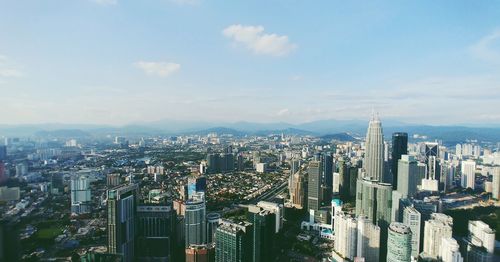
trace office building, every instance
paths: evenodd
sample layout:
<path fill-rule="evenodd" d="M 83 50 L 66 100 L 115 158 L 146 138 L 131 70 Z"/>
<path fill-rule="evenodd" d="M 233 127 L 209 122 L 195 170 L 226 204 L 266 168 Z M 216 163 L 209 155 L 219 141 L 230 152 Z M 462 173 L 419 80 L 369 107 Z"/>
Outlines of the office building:
<path fill-rule="evenodd" d="M 391 166 L 392 180 L 391 182 L 393 186 L 393 189 L 396 190 L 397 189 L 398 181 L 398 162 L 402 155 L 407 155 L 408 153 L 408 133 L 398 132 L 397 133 L 393 133 L 392 138 L 392 164 Z"/>
<path fill-rule="evenodd" d="M 398 180 L 397 178 L 398 183 L 397 190 L 402 196 L 402 198 L 408 198 L 414 196 L 417 191 L 418 177 L 418 173 L 417 162 L 414 156 L 408 155 L 402 155 L 400 160 L 398 160 Z"/>
<path fill-rule="evenodd" d="M 382 229 L 385 225 L 386 229 L 391 220 L 392 198 L 392 185 L 384 183 L 379 183 L 376 181 L 362 180 L 358 180 L 358 190 L 356 200 L 356 215 L 365 215 L 375 224 L 379 225 Z"/>
<path fill-rule="evenodd" d="M 252 240 L 253 224 L 246 222 L 240 222 L 238 223 L 221 219 L 219 227 L 217 228 L 216 239 L 215 262 L 248 262 L 252 261 Z"/>
<path fill-rule="evenodd" d="M 284 211 L 284 207 L 282 203 L 278 203 L 266 201 L 259 201 L 257 204 L 258 207 L 264 210 L 267 210 L 271 212 L 275 217 L 275 226 L 274 224 L 275 233 L 278 233 L 283 227 Z"/>
<path fill-rule="evenodd" d="M 333 185 L 333 157 L 331 153 L 324 153 L 322 159 L 322 165 L 323 171 L 322 169 L 323 183 L 324 185 L 331 190 L 331 189 Z"/>
<path fill-rule="evenodd" d="M 292 175 L 297 173 L 300 169 L 300 167 L 301 163 L 299 159 L 292 159 L 290 162 L 290 168 L 291 166 L 290 173 L 291 175 L 292 173 Z"/>
<path fill-rule="evenodd" d="M 252 239 L 252 257 L 254 262 L 271 261 L 274 259 L 274 248 L 276 217 L 271 211 L 262 208 L 251 204 L 248 208 L 247 219 L 249 222 L 253 224 Z"/>
<path fill-rule="evenodd" d="M 216 213 L 211 213 L 207 214 L 207 241 L 210 245 L 210 243 L 215 243 L 215 234 L 219 223 L 219 219 L 221 218 L 220 214 Z"/>
<path fill-rule="evenodd" d="M 425 256 L 434 259 L 438 259 L 440 253 L 442 241 L 443 238 L 452 238 L 452 232 L 453 220 L 451 217 L 441 213 L 433 213 L 429 221 L 425 221 L 424 231 L 423 252 Z"/>
<path fill-rule="evenodd" d="M 309 163 L 308 170 L 308 197 L 307 206 L 309 210 L 319 211 L 321 201 L 320 197 L 321 177 L 321 162 L 317 161 L 313 161 Z"/>
<path fill-rule="evenodd" d="M 464 188 L 470 188 L 475 189 L 475 174 L 476 164 L 474 160 L 467 160 L 461 162 L 461 186 Z"/>
<path fill-rule="evenodd" d="M 496 166 L 494 169 L 492 177 L 493 177 L 492 182 L 492 198 L 496 200 L 500 200 L 500 167 Z"/>
<path fill-rule="evenodd" d="M 307 181 L 305 175 L 303 173 L 299 171 L 291 175 L 290 187 L 289 190 L 290 197 L 290 201 L 293 207 L 300 209 L 302 209 L 306 207 L 307 189 Z"/>
<path fill-rule="evenodd" d="M 71 214 L 80 214 L 89 213 L 91 210 L 91 195 L 90 182 L 87 176 L 80 176 L 78 177 L 73 177 L 70 184 L 71 194 Z"/>
<path fill-rule="evenodd" d="M 411 243 L 411 256 L 415 258 L 419 257 L 420 251 L 420 244 L 421 228 L 422 224 L 421 215 L 413 206 L 409 206 L 404 208 L 403 213 L 403 219 L 402 223 L 408 226 L 412 232 Z"/>
<path fill-rule="evenodd" d="M 134 250 L 136 234 L 136 212 L 137 202 L 138 186 L 135 184 L 128 184 L 115 187 L 107 191 L 108 201 L 107 199 L 108 219 L 107 223 L 108 243 L 108 253 L 115 254 L 119 254 L 123 255 L 123 261 L 126 262 L 133 261 L 135 256 Z"/>
<path fill-rule="evenodd" d="M 365 147 L 366 147 L 364 162 L 365 177 L 373 180 L 382 181 L 383 174 L 384 158 L 384 145 L 382 125 L 380 120 L 377 115 L 374 115 L 369 123 L 369 126 L 367 131 Z"/>
<path fill-rule="evenodd" d="M 389 227 L 388 233 L 387 250 L 387 262 L 406 262 L 411 261 L 411 245 L 412 233 L 409 227 L 402 223 L 396 222 L 392 222 Z"/>
<path fill-rule="evenodd" d="M 185 246 L 188 247 L 191 245 L 202 245 L 207 243 L 206 211 L 205 198 L 203 192 L 197 192 L 190 198 L 185 202 L 185 215 L 184 219 L 185 225 L 184 229 L 185 235 Z"/>
<path fill-rule="evenodd" d="M 173 246 L 175 242 L 173 235 L 175 232 L 175 224 L 176 220 L 175 215 L 171 202 L 165 202 L 161 204 L 151 205 L 139 205 L 137 208 L 137 227 L 136 254 L 136 259 L 143 261 L 172 261 Z"/>
<path fill-rule="evenodd" d="M 440 258 L 442 262 L 463 262 L 463 258 L 461 254 L 459 249 L 460 247 L 456 240 L 453 238 L 443 238 L 442 241 L 441 245 Z"/>

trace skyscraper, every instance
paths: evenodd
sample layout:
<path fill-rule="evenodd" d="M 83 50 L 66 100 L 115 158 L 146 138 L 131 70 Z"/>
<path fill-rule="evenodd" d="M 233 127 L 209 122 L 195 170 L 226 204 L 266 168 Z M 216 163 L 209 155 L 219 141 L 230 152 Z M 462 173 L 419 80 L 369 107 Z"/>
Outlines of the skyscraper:
<path fill-rule="evenodd" d="M 402 198 L 408 198 L 413 196 L 417 191 L 418 170 L 417 166 L 417 162 L 413 156 L 407 155 L 402 155 L 400 160 L 398 162 L 398 182 L 397 191 L 401 193 Z"/>
<path fill-rule="evenodd" d="M 411 261 L 411 243 L 412 233 L 409 227 L 402 223 L 396 222 L 392 222 L 389 227 L 388 233 L 387 250 L 387 262 L 406 262 Z"/>
<path fill-rule="evenodd" d="M 153 261 L 172 261 L 172 251 L 175 239 L 173 237 L 175 230 L 175 211 L 173 210 L 171 202 L 165 202 L 165 203 L 150 205 L 139 205 L 137 208 L 137 227 L 136 254 L 137 260 Z"/>
<path fill-rule="evenodd" d="M 407 225 L 410 229 L 412 233 L 411 244 L 411 256 L 415 258 L 417 258 L 420 252 L 420 248 L 421 218 L 421 214 L 414 207 L 410 206 L 404 208 L 403 213 L 403 224 Z"/>
<path fill-rule="evenodd" d="M 206 215 L 206 208 L 204 194 L 203 192 L 196 192 L 191 198 L 186 201 L 185 206 L 185 246 L 188 247 L 191 245 L 199 245 L 206 244 L 207 240 Z"/>
<path fill-rule="evenodd" d="M 263 209 L 257 206 L 251 205 L 248 207 L 247 220 L 253 224 L 252 239 L 252 257 L 254 262 L 271 261 L 274 259 L 274 246 L 276 217 L 273 213 L 268 210 Z"/>
<path fill-rule="evenodd" d="M 393 189 L 396 190 L 398 185 L 398 160 L 402 158 L 400 156 L 408 154 L 408 134 L 403 132 L 396 132 L 398 133 L 393 133 L 392 138 L 392 171 L 391 169 L 392 177 L 392 181 Z"/>
<path fill-rule="evenodd" d="M 321 162 L 317 161 L 310 161 L 308 168 L 308 201 L 307 205 L 309 210 L 319 211 L 321 201 L 320 197 L 321 177 Z"/>
<path fill-rule="evenodd" d="M 84 176 L 77 177 L 72 177 L 70 187 L 71 185 L 71 212 L 74 214 L 80 214 L 89 213 L 91 208 L 91 192 L 88 177 Z"/>
<path fill-rule="evenodd" d="M 334 237 L 334 250 L 332 254 L 335 259 L 337 256 L 337 260 L 343 260 L 342 258 L 353 260 L 356 255 L 357 249 L 357 221 L 353 217 L 346 213 L 342 211 L 338 211 L 334 216 L 334 224 L 333 226 L 335 234 Z"/>
<path fill-rule="evenodd" d="M 136 232 L 136 216 L 137 196 L 138 186 L 135 184 L 130 184 L 126 185 L 121 185 L 107 191 L 108 198 L 107 202 L 108 216 L 107 226 L 108 238 L 108 252 L 114 254 L 122 254 L 125 262 L 133 261 L 135 255 L 134 251 Z"/>
<path fill-rule="evenodd" d="M 214 261 L 215 254 L 215 250 L 214 246 L 209 244 L 210 245 L 192 245 L 186 248 L 185 250 L 186 258 L 185 262 L 209 262 Z"/>
<path fill-rule="evenodd" d="M 333 185 L 333 158 L 331 153 L 324 153 L 323 156 L 322 162 L 323 160 L 322 166 L 323 170 L 322 171 L 324 179 L 323 183 L 328 189 L 329 187 L 330 191 Z"/>
<path fill-rule="evenodd" d="M 220 214 L 216 213 L 209 213 L 207 216 L 207 242 L 210 243 L 215 243 L 215 236 L 216 230 L 219 224 L 219 219 L 221 218 Z"/>
<path fill-rule="evenodd" d="M 441 246 L 443 238 L 452 238 L 452 230 L 453 220 L 451 217 L 441 213 L 432 213 L 430 220 L 426 221 L 425 222 L 424 232 L 423 251 L 426 256 L 433 259 L 437 259 L 440 254 Z"/>
<path fill-rule="evenodd" d="M 296 208 L 300 209 L 305 208 L 306 204 L 305 200 L 306 200 L 307 196 L 306 191 L 307 193 L 307 182 L 305 176 L 299 171 L 297 172 L 291 176 L 291 181 L 289 190 L 290 194 L 290 200 L 293 206 Z"/>
<path fill-rule="evenodd" d="M 500 200 L 500 167 L 496 166 L 498 167 L 495 167 L 493 172 L 492 187 L 492 198 L 498 200 Z"/>
<path fill-rule="evenodd" d="M 228 220 L 221 220 L 220 226 L 217 228 L 216 237 L 216 241 L 215 262 L 248 262 L 252 261 L 252 236 L 253 226 L 251 223 L 245 222 L 236 223 Z"/>
<path fill-rule="evenodd" d="M 374 115 L 369 123 L 366 138 L 366 147 L 364 163 L 365 177 L 366 177 L 372 180 L 382 181 L 383 174 L 384 158 L 384 145 L 382 125 L 377 115 Z"/>
<path fill-rule="evenodd" d="M 474 189 L 475 187 L 475 174 L 476 164 L 474 160 L 468 160 L 466 161 L 462 161 L 461 164 L 461 186 L 464 188 L 470 188 Z"/>

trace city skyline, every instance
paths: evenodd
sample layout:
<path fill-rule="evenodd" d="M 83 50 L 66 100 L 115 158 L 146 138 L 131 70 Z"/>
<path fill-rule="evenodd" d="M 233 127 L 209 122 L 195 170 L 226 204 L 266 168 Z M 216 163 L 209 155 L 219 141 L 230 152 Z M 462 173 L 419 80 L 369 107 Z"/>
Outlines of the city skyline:
<path fill-rule="evenodd" d="M 249 3 L 228 3 L 221 1 L 187 0 L 169 0 L 140 3 L 116 0 L 80 0 L 74 1 L 3 2 L 0 9 L 0 39 L 0 102 L 4 107 L 0 114 L 1 124 L 25 124 L 54 123 L 122 125 L 166 119 L 217 122 L 288 122 L 294 124 L 327 119 L 366 119 L 373 108 L 386 118 L 411 123 L 447 125 L 458 124 L 485 125 L 500 119 L 495 103 L 500 97 L 499 79 L 500 3 L 488 2 L 471 3 L 460 1 L 400 3 L 383 2 L 357 4 L 331 1 L 314 4 L 297 1 L 253 1 Z"/>

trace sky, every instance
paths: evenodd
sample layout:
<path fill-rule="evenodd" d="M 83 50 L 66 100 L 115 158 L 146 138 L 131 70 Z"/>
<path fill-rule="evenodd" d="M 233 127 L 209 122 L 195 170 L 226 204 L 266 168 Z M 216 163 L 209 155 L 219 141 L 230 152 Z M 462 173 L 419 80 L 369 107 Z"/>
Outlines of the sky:
<path fill-rule="evenodd" d="M 361 1 L 251 0 L 245 1 L 205 0 L 0 0 L 0 124 L 56 123 L 121 125 L 169 119 L 195 121 L 234 122 L 238 121 L 299 123 L 327 119 L 369 119 L 372 110 L 379 112 L 381 119 L 393 119 L 409 123 L 442 124 L 488 124 L 500 122 L 500 1 Z"/>

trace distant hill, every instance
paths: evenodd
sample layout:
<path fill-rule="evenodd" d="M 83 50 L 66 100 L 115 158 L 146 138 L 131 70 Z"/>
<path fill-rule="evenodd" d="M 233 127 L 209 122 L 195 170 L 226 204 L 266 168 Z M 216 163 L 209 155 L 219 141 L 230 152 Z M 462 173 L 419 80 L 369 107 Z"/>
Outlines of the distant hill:
<path fill-rule="evenodd" d="M 57 129 L 59 130 L 55 130 L 45 131 L 46 130 L 41 131 L 37 131 L 34 135 L 38 137 L 44 137 L 65 138 L 87 138 L 92 136 L 87 132 L 77 129 Z"/>
<path fill-rule="evenodd" d="M 357 141 L 357 139 L 347 133 L 338 133 L 336 134 L 330 134 L 321 136 L 320 138 L 325 140 L 332 141 L 330 140 L 345 141 Z"/>

